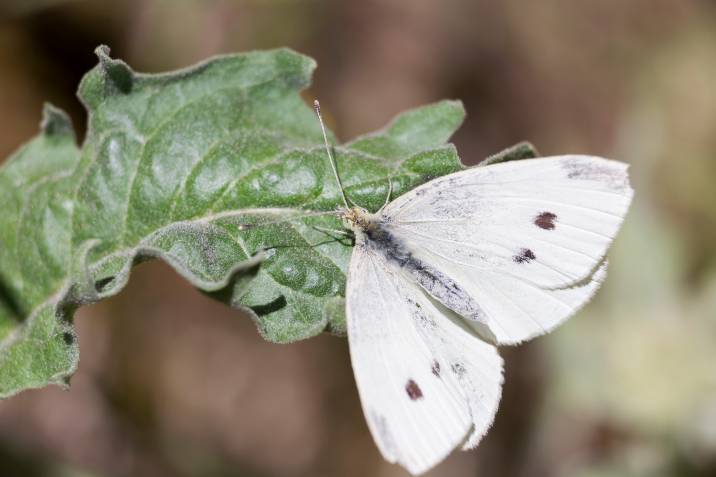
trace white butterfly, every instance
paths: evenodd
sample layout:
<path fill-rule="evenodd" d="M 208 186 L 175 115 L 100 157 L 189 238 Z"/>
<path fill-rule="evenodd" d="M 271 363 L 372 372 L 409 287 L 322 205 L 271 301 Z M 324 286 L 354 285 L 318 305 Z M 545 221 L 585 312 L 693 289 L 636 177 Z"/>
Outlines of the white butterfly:
<path fill-rule="evenodd" d="M 380 451 L 389 462 L 398 463 L 415 475 L 428 471 L 459 445 L 465 450 L 476 446 L 493 421 L 501 395 L 503 364 L 495 345 L 516 344 L 548 332 L 570 317 L 593 296 L 606 274 L 606 252 L 627 212 L 633 194 L 624 163 L 588 156 L 570 155 L 515 161 L 468 169 L 429 181 L 387 204 L 377 214 L 349 206 L 341 185 L 345 208 L 338 213 L 356 237 L 350 264 L 346 296 L 348 338 L 352 363 L 365 417 Z M 339 185 L 340 180 L 326 139 L 327 152 Z"/>

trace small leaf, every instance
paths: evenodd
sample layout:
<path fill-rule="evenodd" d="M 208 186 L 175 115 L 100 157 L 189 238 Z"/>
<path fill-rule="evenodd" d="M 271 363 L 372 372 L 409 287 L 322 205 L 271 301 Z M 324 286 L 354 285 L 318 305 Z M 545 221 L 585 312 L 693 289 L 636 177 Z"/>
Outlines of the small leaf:
<path fill-rule="evenodd" d="M 485 166 L 505 162 L 518 160 L 535 158 L 539 157 L 539 154 L 534 146 L 530 142 L 523 141 L 493 155 L 488 157 L 479 163 L 478 166 Z"/>
<path fill-rule="evenodd" d="M 463 122 L 465 115 L 464 107 L 460 101 L 442 101 L 401 114 L 382 130 L 358 138 L 347 144 L 349 148 L 367 153 L 376 157 L 391 159 L 405 158 L 420 151 L 436 147 L 444 144 Z"/>

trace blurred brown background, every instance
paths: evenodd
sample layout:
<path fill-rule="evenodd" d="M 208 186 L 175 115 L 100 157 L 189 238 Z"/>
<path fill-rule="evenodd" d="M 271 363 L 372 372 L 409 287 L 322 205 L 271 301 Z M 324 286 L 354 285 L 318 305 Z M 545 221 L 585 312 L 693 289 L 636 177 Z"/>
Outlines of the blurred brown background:
<path fill-rule="evenodd" d="M 476 451 L 455 453 L 430 476 L 714 476 L 716 467 L 716 4 L 708 1 L 685 0 L 579 1 L 369 0 L 360 2 L 279 0 L 146 0 L 122 1 L 1 0 L 0 13 L 0 159 L 36 133 L 42 102 L 48 100 L 70 112 L 81 135 L 86 117 L 73 92 L 82 74 L 94 65 L 93 47 L 104 42 L 138 71 L 155 72 L 185 66 L 215 53 L 288 46 L 318 59 L 319 65 L 311 94 L 320 97 L 333 128 L 343 140 L 377 128 L 399 111 L 443 98 L 462 98 L 469 117 L 454 140 L 468 165 L 521 139 L 531 140 L 544 155 L 573 152 L 603 155 L 630 162 L 637 200 L 612 251 L 609 278 L 597 299 L 557 332 L 518 348 L 502 350 L 507 362 L 505 394 L 494 427 Z M 126 291 L 112 300 L 79 310 L 76 319 L 82 350 L 80 367 L 69 393 L 53 388 L 26 392 L 0 404 L 0 476 L 175 476 L 184 477 L 405 476 L 406 472 L 381 460 L 362 419 L 344 339 L 324 336 L 288 346 L 262 342 L 249 319 L 199 294 L 160 262 L 138 266 Z"/>

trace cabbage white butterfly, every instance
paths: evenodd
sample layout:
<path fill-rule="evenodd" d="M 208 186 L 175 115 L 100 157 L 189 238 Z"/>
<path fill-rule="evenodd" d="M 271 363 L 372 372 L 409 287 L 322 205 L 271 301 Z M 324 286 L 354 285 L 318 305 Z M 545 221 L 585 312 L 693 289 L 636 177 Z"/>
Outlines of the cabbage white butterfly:
<path fill-rule="evenodd" d="M 467 169 L 432 180 L 386 203 L 376 214 L 348 204 L 327 139 L 317 100 L 314 105 L 322 128 L 328 156 L 346 208 L 335 212 L 356 237 L 350 262 L 346 294 L 347 329 L 352 364 L 365 418 L 378 448 L 387 460 L 401 465 L 414 475 L 428 471 L 457 447 L 474 448 L 492 424 L 501 395 L 503 363 L 495 346 L 516 344 L 548 332 L 570 317 L 593 296 L 606 274 L 606 252 L 622 222 L 632 198 L 626 164 L 594 156 L 570 155 L 521 160 Z"/>

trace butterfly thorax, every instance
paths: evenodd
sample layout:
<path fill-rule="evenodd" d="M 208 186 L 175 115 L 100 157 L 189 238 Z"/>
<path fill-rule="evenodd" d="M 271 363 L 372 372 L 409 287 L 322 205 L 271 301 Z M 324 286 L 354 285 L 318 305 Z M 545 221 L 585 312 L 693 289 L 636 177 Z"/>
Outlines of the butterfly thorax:
<path fill-rule="evenodd" d="M 379 219 L 377 214 L 373 214 L 360 207 L 353 207 L 348 209 L 344 209 L 339 216 L 353 232 L 359 232 L 368 233 L 377 230 L 379 226 Z"/>
<path fill-rule="evenodd" d="M 412 269 L 418 267 L 417 262 L 403 242 L 388 229 L 384 217 L 379 213 L 374 214 L 360 207 L 353 207 L 340 211 L 339 215 L 343 220 L 347 228 L 351 229 L 355 235 L 357 245 L 367 247 L 382 256 L 389 262 L 402 267 L 406 266 Z"/>

